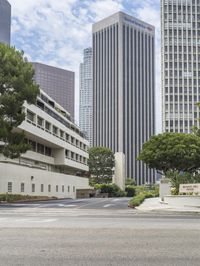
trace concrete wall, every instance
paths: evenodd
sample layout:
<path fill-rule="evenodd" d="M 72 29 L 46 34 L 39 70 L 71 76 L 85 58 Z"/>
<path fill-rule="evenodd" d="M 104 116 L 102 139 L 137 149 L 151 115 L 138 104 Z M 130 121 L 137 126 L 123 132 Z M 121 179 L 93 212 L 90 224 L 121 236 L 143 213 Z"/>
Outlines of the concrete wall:
<path fill-rule="evenodd" d="M 183 207 L 200 207 L 200 196 L 183 196 L 180 195 L 176 196 L 165 196 L 164 198 L 164 202 L 170 204 L 168 205 Z"/>
<path fill-rule="evenodd" d="M 8 193 L 8 182 L 12 182 L 12 194 L 32 195 L 39 196 L 54 196 L 60 198 L 76 198 L 76 189 L 85 189 L 89 188 L 89 183 L 88 178 L 81 177 L 62 174 L 23 166 L 7 163 L 0 163 L 0 193 Z M 21 183 L 24 183 L 25 190 L 21 193 Z M 35 184 L 35 192 L 32 192 L 32 184 Z M 44 192 L 41 192 L 41 183 L 44 187 Z M 51 185 L 51 192 L 48 191 L 48 185 Z M 62 186 L 64 186 L 64 192 L 62 192 Z M 58 186 L 58 193 L 56 190 L 56 186 Z M 69 186 L 69 191 L 67 190 Z"/>

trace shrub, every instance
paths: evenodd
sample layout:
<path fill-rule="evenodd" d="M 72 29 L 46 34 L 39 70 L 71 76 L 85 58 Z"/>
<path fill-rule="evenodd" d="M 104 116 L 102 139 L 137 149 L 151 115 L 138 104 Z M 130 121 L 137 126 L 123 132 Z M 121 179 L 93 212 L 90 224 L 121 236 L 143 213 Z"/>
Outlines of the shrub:
<path fill-rule="evenodd" d="M 11 203 L 11 202 L 24 201 L 33 200 L 37 200 L 48 199 L 48 197 L 42 196 L 32 196 L 28 195 L 12 194 L 0 194 L 0 202 L 3 201 Z M 55 198 L 54 196 L 53 198 Z"/>
<path fill-rule="evenodd" d="M 133 208 L 138 206 L 144 201 L 146 196 L 145 193 L 140 193 L 142 194 L 139 194 L 131 199 L 129 202 L 129 207 L 132 207 Z"/>
<path fill-rule="evenodd" d="M 147 192 L 143 191 L 145 192 L 141 192 L 130 200 L 128 205 L 129 207 L 134 208 L 138 206 L 147 198 L 157 197 L 158 196 L 156 191 L 151 191 Z"/>
<path fill-rule="evenodd" d="M 129 185 L 127 185 L 125 189 L 126 194 L 127 192 L 127 197 L 134 197 L 136 194 L 136 190 L 135 186 Z"/>
<path fill-rule="evenodd" d="M 126 196 L 126 192 L 125 192 L 119 188 L 116 184 L 96 184 L 95 187 L 95 189 L 100 190 L 101 193 L 108 193 L 108 197 L 124 197 Z"/>

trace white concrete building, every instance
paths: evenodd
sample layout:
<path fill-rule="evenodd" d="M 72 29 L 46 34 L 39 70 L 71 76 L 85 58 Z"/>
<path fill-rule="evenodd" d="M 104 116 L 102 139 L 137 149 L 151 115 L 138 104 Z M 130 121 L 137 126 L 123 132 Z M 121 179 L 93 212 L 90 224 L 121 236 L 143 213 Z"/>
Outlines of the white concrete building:
<path fill-rule="evenodd" d="M 83 63 L 80 64 L 80 72 L 79 70 L 80 82 L 79 86 L 80 88 L 80 98 L 79 119 L 79 123 L 81 131 L 85 133 L 88 140 L 90 144 L 91 147 L 92 145 L 92 139 L 93 129 L 92 125 L 93 115 L 93 94 L 92 73 L 92 48 L 88 48 L 84 49 L 84 54 Z"/>
<path fill-rule="evenodd" d="M 161 24 L 162 66 L 162 130 L 168 132 L 179 132 L 190 133 L 193 125 L 199 126 L 199 111 L 196 105 L 196 103 L 200 101 L 200 54 L 200 0 L 161 0 Z"/>
<path fill-rule="evenodd" d="M 31 150 L 21 155 L 21 159 L 11 160 L 0 155 L 0 193 L 5 193 L 37 195 L 74 198 L 76 197 L 76 189 L 89 189 L 88 178 L 79 177 L 88 171 L 87 161 L 88 157 L 87 148 L 89 144 L 77 126 L 71 122 L 70 114 L 45 93 L 41 91 L 37 99 L 36 105 L 24 104 L 24 111 L 26 115 L 26 119 L 17 129 L 17 131 L 24 131 L 28 142 L 32 146 Z"/>

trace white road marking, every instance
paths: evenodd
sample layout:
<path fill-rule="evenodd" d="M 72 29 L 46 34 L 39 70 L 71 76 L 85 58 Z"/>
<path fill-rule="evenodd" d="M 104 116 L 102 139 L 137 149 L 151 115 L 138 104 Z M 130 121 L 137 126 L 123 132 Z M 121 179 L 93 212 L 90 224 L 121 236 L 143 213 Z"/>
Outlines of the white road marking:
<path fill-rule="evenodd" d="M 119 201 L 121 199 L 113 199 L 113 202 Z"/>
<path fill-rule="evenodd" d="M 113 204 L 107 204 L 103 206 L 105 208 L 115 205 Z"/>

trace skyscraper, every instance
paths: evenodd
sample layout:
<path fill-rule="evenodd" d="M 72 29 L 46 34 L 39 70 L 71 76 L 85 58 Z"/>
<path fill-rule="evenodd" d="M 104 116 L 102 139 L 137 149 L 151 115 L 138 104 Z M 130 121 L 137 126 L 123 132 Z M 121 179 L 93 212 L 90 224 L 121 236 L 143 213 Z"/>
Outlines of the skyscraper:
<path fill-rule="evenodd" d="M 79 116 L 79 124 L 81 131 L 85 133 L 85 135 L 88 140 L 90 144 L 91 147 L 92 145 L 92 112 L 93 114 L 92 105 L 93 99 L 92 94 L 93 96 L 92 89 L 93 91 L 92 80 L 92 48 L 86 48 L 88 49 L 84 49 L 84 54 L 83 63 L 80 64 L 80 71 L 79 75 L 80 79 L 80 95 Z"/>
<path fill-rule="evenodd" d="M 126 177 L 136 178 L 137 184 L 151 183 L 155 181 L 154 171 L 147 168 L 143 163 L 136 160 L 144 142 L 146 142 L 155 132 L 155 111 L 154 102 L 155 76 L 154 43 L 155 35 L 155 31 L 154 27 L 122 12 L 119 12 L 93 25 L 93 122 L 93 138 L 94 146 L 105 146 L 110 148 L 115 152 L 123 152 L 126 157 Z"/>
<path fill-rule="evenodd" d="M 0 0 L 0 43 L 10 44 L 10 40 L 11 22 L 11 6 L 7 0 Z"/>
<path fill-rule="evenodd" d="M 51 66 L 39 63 L 33 62 L 35 63 L 32 63 L 35 70 L 35 80 L 40 86 L 42 90 L 43 90 L 51 97 L 56 101 L 65 109 L 69 112 L 72 118 L 74 118 L 74 109 L 75 87 L 75 73 L 71 71 L 66 70 Z"/>
<path fill-rule="evenodd" d="M 199 125 L 199 113 L 196 104 L 200 99 L 200 0 L 161 0 L 161 13 L 162 57 L 162 118 L 162 125 L 163 131 L 172 132 L 182 132 L 189 133 L 193 125 Z"/>

